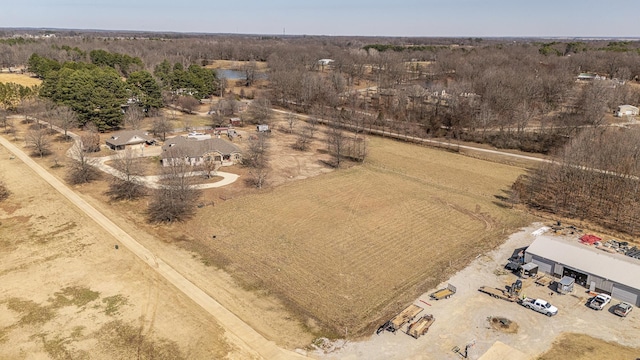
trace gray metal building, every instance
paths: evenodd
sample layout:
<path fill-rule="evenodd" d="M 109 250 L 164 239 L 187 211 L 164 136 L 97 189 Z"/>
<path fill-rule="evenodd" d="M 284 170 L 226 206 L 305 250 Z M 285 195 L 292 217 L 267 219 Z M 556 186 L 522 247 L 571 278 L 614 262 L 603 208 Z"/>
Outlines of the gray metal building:
<path fill-rule="evenodd" d="M 610 293 L 613 298 L 627 302 L 636 306 L 640 306 L 640 260 L 620 254 L 613 254 L 597 249 L 592 246 L 582 244 L 577 241 L 547 236 L 540 236 L 528 247 L 525 253 L 525 262 L 532 262 L 538 265 L 540 271 L 553 275 L 558 278 L 565 276 L 570 276 L 576 279 L 576 283 L 585 287 L 596 291 Z"/>

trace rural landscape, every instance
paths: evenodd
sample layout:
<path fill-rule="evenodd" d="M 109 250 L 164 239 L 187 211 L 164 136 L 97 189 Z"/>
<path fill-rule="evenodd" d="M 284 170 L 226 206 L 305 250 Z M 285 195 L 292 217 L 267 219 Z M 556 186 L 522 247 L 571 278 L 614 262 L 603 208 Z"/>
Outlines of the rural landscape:
<path fill-rule="evenodd" d="M 576 359 L 635 359 L 640 357 L 640 240 L 640 155 L 637 144 L 640 139 L 640 41 L 621 39 L 588 39 L 253 35 L 2 28 L 0 40 L 0 359 Z"/>

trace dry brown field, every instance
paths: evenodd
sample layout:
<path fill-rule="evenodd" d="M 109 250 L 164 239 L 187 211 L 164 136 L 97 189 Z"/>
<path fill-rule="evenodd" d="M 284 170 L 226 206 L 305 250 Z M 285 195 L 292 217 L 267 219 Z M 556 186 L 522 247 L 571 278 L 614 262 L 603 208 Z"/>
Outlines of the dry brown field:
<path fill-rule="evenodd" d="M 570 333 L 565 333 L 556 339 L 550 349 L 539 357 L 538 360 L 580 360 L 603 359 L 637 359 L 640 355 L 640 349 L 623 346 L 619 344 L 598 339 L 584 334 Z"/>
<path fill-rule="evenodd" d="M 41 80 L 24 74 L 4 73 L 0 73 L 0 83 L 14 83 L 25 86 L 30 86 L 39 85 L 43 82 Z"/>
<path fill-rule="evenodd" d="M 198 358 L 202 359 L 221 358 L 228 354 L 242 358 L 249 355 L 240 351 L 227 341 L 224 330 L 202 309 L 165 282 L 161 277 L 125 249 L 115 250 L 115 240 L 18 160 L 12 159 L 6 148 L 0 147 L 0 178 L 13 193 L 0 206 L 0 359 L 129 359 L 136 358 L 177 359 Z"/>
<path fill-rule="evenodd" d="M 371 138 L 370 153 L 365 164 L 284 185 L 247 196 L 240 196 L 200 210 L 196 218 L 180 227 L 184 245 L 198 250 L 207 262 L 231 272 L 250 289 L 259 289 L 278 296 L 314 330 L 327 329 L 335 336 L 367 335 L 375 326 L 423 292 L 434 287 L 482 253 L 496 246 L 512 230 L 526 223 L 523 215 L 501 205 L 497 199 L 525 169 L 499 164 L 380 138 Z"/>
<path fill-rule="evenodd" d="M 480 254 L 497 245 L 512 230 L 528 222 L 528 216 L 503 206 L 498 199 L 525 168 L 379 138 L 369 138 L 370 153 L 365 163 L 329 173 L 312 160 L 322 156 L 319 142 L 313 151 L 301 154 L 289 148 L 295 137 L 278 130 L 284 125 L 281 118 L 274 127 L 274 187 L 258 192 L 239 182 L 227 188 L 206 191 L 204 197 L 216 205 L 203 207 L 193 221 L 167 226 L 145 225 L 140 208 L 145 202 L 110 203 L 104 194 L 107 178 L 76 189 L 131 232 L 137 232 L 146 245 L 202 283 L 202 288 L 271 339 L 287 347 L 301 346 L 310 338 L 294 325 L 301 320 L 315 335 L 354 336 L 366 334 L 421 293 L 435 287 Z M 91 350 L 92 359 L 126 358 L 139 349 L 156 352 L 157 358 L 219 358 L 231 352 L 236 359 L 247 356 L 225 338 L 223 328 L 124 250 L 115 251 L 110 238 L 40 181 L 0 147 L 1 177 L 14 193 L 10 200 L 0 204 L 0 283 L 0 353 L 23 359 L 27 353 L 55 359 L 63 354 L 81 358 Z M 594 354 L 618 354 L 616 358 L 626 358 L 636 350 L 582 336 L 563 336 L 541 359 L 588 359 Z M 70 144 L 56 141 L 53 155 L 37 161 L 50 167 Z M 65 168 L 49 169 L 59 177 L 64 176 Z M 232 275 L 243 288 L 226 277 L 220 268 Z M 244 168 L 236 167 L 230 170 L 246 176 Z M 19 145 L 26 126 L 20 123 Z M 190 251 L 182 254 L 176 246 Z"/>
<path fill-rule="evenodd" d="M 248 62 L 244 61 L 221 60 L 214 60 L 208 65 L 204 68 L 215 69 L 231 69 L 235 70 L 240 69 Z M 267 62 L 255 61 L 256 69 L 260 71 L 267 70 L 268 66 Z"/>

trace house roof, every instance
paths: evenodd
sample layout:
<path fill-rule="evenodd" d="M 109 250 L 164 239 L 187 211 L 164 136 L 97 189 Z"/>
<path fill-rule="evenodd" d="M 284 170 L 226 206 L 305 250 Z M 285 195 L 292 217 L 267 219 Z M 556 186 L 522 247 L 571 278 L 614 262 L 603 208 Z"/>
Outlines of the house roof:
<path fill-rule="evenodd" d="M 526 252 L 530 254 L 542 257 L 571 267 L 636 289 L 640 289 L 640 277 L 636 275 L 640 273 L 640 262 L 636 259 L 620 254 L 613 254 L 599 250 L 592 246 L 582 244 L 578 241 L 567 240 L 562 238 L 546 236 L 540 236 L 527 248 Z"/>
<path fill-rule="evenodd" d="M 125 131 L 120 131 L 112 134 L 110 138 L 106 140 L 106 143 L 112 145 L 117 146 L 137 144 L 153 140 L 153 138 L 147 134 L 148 132 L 141 130 L 129 130 Z"/>
<path fill-rule="evenodd" d="M 180 136 L 165 140 L 165 143 L 162 147 L 162 158 L 171 158 L 178 154 L 179 152 L 180 156 L 198 157 L 210 152 L 218 152 L 223 155 L 230 155 L 234 153 L 241 153 L 240 149 L 235 145 L 227 141 L 218 138 L 204 139 L 205 140 L 190 139 Z"/>
<path fill-rule="evenodd" d="M 636 110 L 637 112 L 638 108 L 637 107 L 630 105 L 626 104 L 628 105 L 621 105 L 617 108 L 619 108 L 619 111 L 632 110 Z"/>

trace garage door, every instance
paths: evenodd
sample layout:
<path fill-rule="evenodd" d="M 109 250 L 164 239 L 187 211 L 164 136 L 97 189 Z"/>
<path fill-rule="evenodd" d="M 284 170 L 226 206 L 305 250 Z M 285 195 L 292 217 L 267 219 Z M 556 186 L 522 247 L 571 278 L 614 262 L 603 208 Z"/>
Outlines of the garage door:
<path fill-rule="evenodd" d="M 538 265 L 539 269 L 539 271 L 549 274 L 553 274 L 553 263 L 545 259 L 540 258 L 540 257 L 535 256 L 532 258 L 532 262 Z"/>
<path fill-rule="evenodd" d="M 634 290 L 625 286 L 614 284 L 612 292 L 612 297 L 629 303 L 640 307 L 640 299 L 638 295 L 639 291 L 638 290 L 634 291 Z"/>

